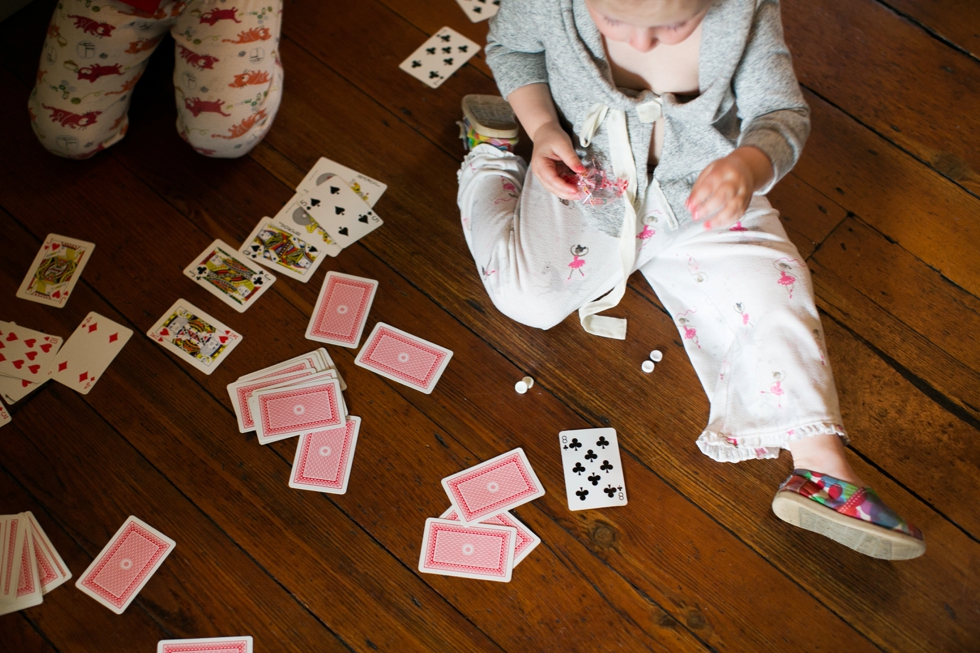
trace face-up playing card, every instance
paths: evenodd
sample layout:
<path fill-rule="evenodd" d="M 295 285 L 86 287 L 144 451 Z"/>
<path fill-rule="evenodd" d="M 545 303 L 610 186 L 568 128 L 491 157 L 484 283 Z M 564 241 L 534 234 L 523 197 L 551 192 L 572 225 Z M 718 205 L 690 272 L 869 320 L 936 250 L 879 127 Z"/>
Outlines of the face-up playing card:
<path fill-rule="evenodd" d="M 147 333 L 148 337 L 209 376 L 242 340 L 242 336 L 183 299 L 179 299 Z"/>
<path fill-rule="evenodd" d="M 273 219 L 273 225 L 283 225 L 284 229 L 297 232 L 306 240 L 319 246 L 324 254 L 335 257 L 343 250 L 333 237 L 300 205 L 299 200 L 304 193 L 298 193 L 281 209 Z"/>
<path fill-rule="evenodd" d="M 480 46 L 448 27 L 444 27 L 426 41 L 398 67 L 432 88 L 437 88 L 450 76 L 480 50 Z"/>
<path fill-rule="evenodd" d="M 270 218 L 263 218 L 243 244 L 239 251 L 250 259 L 278 272 L 302 282 L 308 281 L 323 260 L 323 246 L 310 239 L 304 239 L 297 228 L 287 228 L 282 222 L 274 223 Z"/>
<path fill-rule="evenodd" d="M 302 195 L 314 190 L 334 177 L 338 177 L 349 185 L 354 192 L 366 202 L 372 208 L 387 188 L 385 184 L 322 156 L 296 189 L 297 193 Z"/>
<path fill-rule="evenodd" d="M 23 570 L 23 549 L 27 542 L 27 520 L 21 515 L 5 515 L 0 518 L 0 606 L 16 601 L 18 589 L 20 585 L 20 577 Z"/>
<path fill-rule="evenodd" d="M 255 408 L 252 412 L 260 445 L 283 439 L 344 424 L 346 417 L 339 382 L 334 379 L 319 379 L 315 381 L 279 388 L 270 388 L 253 392 L 252 398 Z"/>
<path fill-rule="evenodd" d="M 73 577 L 71 572 L 55 548 L 35 517 L 31 512 L 23 513 L 28 517 L 39 574 L 42 594 L 46 594 Z"/>
<path fill-rule="evenodd" d="M 333 182 L 327 182 L 303 195 L 298 196 L 299 205 L 313 217 L 321 227 L 329 233 L 341 248 L 346 248 L 383 224 L 381 218 L 345 183 L 337 177 Z"/>
<path fill-rule="evenodd" d="M 542 540 L 509 512 L 504 512 L 490 518 L 482 520 L 476 523 L 483 525 L 495 525 L 515 528 L 516 534 L 513 566 L 516 567 Z M 458 514 L 455 507 L 451 507 L 439 517 L 448 521 L 459 521 Z"/>
<path fill-rule="evenodd" d="M 316 370 L 310 368 L 249 380 L 232 382 L 227 387 L 238 421 L 240 433 L 246 433 L 255 429 L 254 420 L 248 405 L 248 401 L 254 391 L 294 381 L 299 381 L 315 374 Z"/>
<path fill-rule="evenodd" d="M 2 403 L 0 403 L 0 426 L 6 425 L 12 421 L 10 413 Z"/>
<path fill-rule="evenodd" d="M 62 343 L 62 338 L 55 336 L 50 336 L 35 330 L 24 328 L 10 322 L 0 322 L 0 374 L 37 383 L 45 381 L 52 364 Z"/>
<path fill-rule="evenodd" d="M 306 333 L 307 339 L 354 348 L 358 346 L 378 285 L 378 281 L 330 271 L 326 275 Z"/>
<path fill-rule="evenodd" d="M 117 614 L 122 614 L 176 546 L 174 541 L 134 516 L 130 516 L 76 582 L 76 587 Z"/>
<path fill-rule="evenodd" d="M 43 382 L 41 383 L 36 383 L 21 379 L 5 376 L 0 376 L 0 397 L 9 404 L 15 403 L 34 390 L 41 386 Z"/>
<path fill-rule="evenodd" d="M 289 486 L 293 488 L 336 494 L 345 494 L 347 490 L 360 423 L 360 417 L 349 416 L 343 425 L 300 435 L 299 441 L 293 463 Z"/>
<path fill-rule="evenodd" d="M 517 530 L 510 527 L 479 524 L 463 524 L 459 522 L 433 518 L 428 518 L 426 522 L 420 557 L 419 568 L 420 572 L 503 582 L 510 582 L 513 567 L 514 545 Z"/>
<path fill-rule="evenodd" d="M 16 295 L 17 297 L 57 307 L 64 306 L 90 257 L 95 245 L 89 242 L 53 234 L 49 234 L 33 262 Z"/>
<path fill-rule="evenodd" d="M 536 476 L 521 448 L 516 449 L 442 479 L 442 483 L 461 521 L 471 523 L 487 519 L 544 495 L 546 491 Z"/>
<path fill-rule="evenodd" d="M 128 341 L 132 334 L 131 330 L 91 311 L 58 352 L 49 374 L 52 379 L 82 394 L 87 394 Z"/>
<path fill-rule="evenodd" d="M 237 311 L 242 313 L 255 302 L 275 281 L 274 276 L 222 241 L 216 239 L 208 248 L 192 261 L 184 271 L 184 274 Z"/>
<path fill-rule="evenodd" d="M 616 430 L 608 428 L 563 431 L 559 435 L 567 499 L 570 511 L 627 505 L 627 498 Z"/>
<path fill-rule="evenodd" d="M 356 358 L 355 364 L 427 394 L 431 394 L 454 352 L 390 326 L 379 321 Z"/>
<path fill-rule="evenodd" d="M 475 23 L 488 19 L 495 15 L 499 9 L 500 0 L 457 0 L 457 2 L 471 21 Z"/>
<path fill-rule="evenodd" d="M 157 653 L 253 653 L 253 640 L 251 636 L 237 636 L 235 637 L 201 638 L 173 640 L 162 640 L 158 642 Z"/>

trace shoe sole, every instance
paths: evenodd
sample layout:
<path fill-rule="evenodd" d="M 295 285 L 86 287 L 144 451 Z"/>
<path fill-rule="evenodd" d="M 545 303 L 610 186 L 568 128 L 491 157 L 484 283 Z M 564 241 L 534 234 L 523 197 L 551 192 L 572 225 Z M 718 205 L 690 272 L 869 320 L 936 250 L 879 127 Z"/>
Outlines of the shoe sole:
<path fill-rule="evenodd" d="M 484 95 L 468 95 L 463 98 L 462 105 L 463 113 L 477 132 L 484 137 L 507 139 L 517 137 L 519 133 L 519 128 L 513 111 L 509 104 L 500 96 Z"/>
<path fill-rule="evenodd" d="M 926 544 L 919 539 L 841 514 L 810 499 L 791 492 L 778 492 L 773 500 L 772 508 L 777 517 L 790 524 L 821 535 L 868 556 L 886 560 L 905 560 L 921 556 L 926 550 Z"/>

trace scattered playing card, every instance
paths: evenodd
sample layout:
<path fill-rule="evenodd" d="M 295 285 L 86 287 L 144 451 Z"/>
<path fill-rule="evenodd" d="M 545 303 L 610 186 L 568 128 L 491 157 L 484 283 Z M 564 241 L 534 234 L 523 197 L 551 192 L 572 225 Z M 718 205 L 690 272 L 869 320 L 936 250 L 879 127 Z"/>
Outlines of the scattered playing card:
<path fill-rule="evenodd" d="M 16 294 L 17 297 L 57 307 L 64 306 L 95 247 L 93 243 L 54 234 L 49 234 L 34 260 L 28 273 Z"/>
<path fill-rule="evenodd" d="M 6 425 L 12 421 L 12 418 L 9 412 L 4 405 L 0 402 L 0 426 Z"/>
<path fill-rule="evenodd" d="M 360 423 L 360 417 L 349 416 L 343 425 L 301 435 L 294 458 L 289 487 L 335 494 L 346 494 Z"/>
<path fill-rule="evenodd" d="M 340 247 L 346 248 L 383 224 L 381 218 L 344 182 L 338 178 L 333 182 L 327 182 L 303 195 L 297 195 L 299 205 L 314 218 L 319 225 L 330 234 Z"/>
<path fill-rule="evenodd" d="M 251 636 L 238 636 L 234 637 L 227 637 L 162 640 L 158 642 L 157 653 L 253 653 L 253 640 Z"/>
<path fill-rule="evenodd" d="M 261 378 L 234 382 L 227 386 L 237 418 L 240 432 L 245 433 L 255 430 L 255 423 L 248 404 L 253 392 L 266 388 L 294 381 L 300 381 L 317 373 L 316 369 L 309 368 Z"/>
<path fill-rule="evenodd" d="M 24 513 L 28 518 L 35 554 L 37 560 L 42 593 L 47 594 L 68 580 L 72 578 L 72 573 L 54 547 L 34 515 L 29 511 Z"/>
<path fill-rule="evenodd" d="M 283 225 L 283 229 L 292 232 L 298 232 L 306 240 L 319 246 L 324 254 L 335 257 L 342 251 L 341 247 L 329 233 L 300 205 L 299 201 L 305 193 L 297 193 L 276 215 L 272 221 L 273 226 Z"/>
<path fill-rule="evenodd" d="M 500 0 L 457 0 L 457 2 L 471 21 L 475 23 L 488 19 L 495 15 L 499 11 Z"/>
<path fill-rule="evenodd" d="M 442 483 L 461 521 L 469 524 L 487 519 L 544 495 L 545 491 L 530 465 L 522 448 L 516 449 L 442 479 Z"/>
<path fill-rule="evenodd" d="M 541 542 L 540 538 L 509 512 L 504 512 L 487 519 L 481 520 L 477 523 L 483 525 L 494 525 L 512 527 L 516 529 L 516 535 L 513 566 L 515 567 Z M 458 514 L 455 507 L 451 507 L 439 517 L 449 521 L 459 521 Z"/>
<path fill-rule="evenodd" d="M 304 194 L 314 190 L 334 177 L 338 177 L 344 181 L 372 208 L 387 189 L 387 185 L 322 156 L 296 189 L 298 194 Z"/>
<path fill-rule="evenodd" d="M 428 394 L 432 392 L 453 354 L 451 351 L 383 323 L 379 321 L 356 358 L 355 364 L 398 382 Z"/>
<path fill-rule="evenodd" d="M 310 278 L 324 259 L 322 250 L 323 246 L 304 239 L 300 234 L 298 229 L 286 227 L 281 221 L 274 224 L 270 218 L 263 218 L 243 244 L 239 251 L 254 261 L 304 283 Z"/>
<path fill-rule="evenodd" d="M 239 312 L 243 312 L 255 302 L 276 280 L 274 276 L 255 264 L 221 240 L 216 240 L 184 270 L 184 274 Z"/>
<path fill-rule="evenodd" d="M 378 285 L 377 281 L 328 270 L 306 333 L 307 339 L 354 348 L 358 346 Z"/>
<path fill-rule="evenodd" d="M 9 404 L 15 403 L 34 390 L 40 387 L 44 381 L 36 383 L 25 380 L 7 376 L 0 376 L 0 397 Z"/>
<path fill-rule="evenodd" d="M 251 400 L 256 407 L 252 412 L 260 445 L 306 433 L 344 424 L 346 416 L 339 383 L 336 379 L 319 379 L 280 388 L 269 388 L 253 392 Z"/>
<path fill-rule="evenodd" d="M 127 328 L 91 311 L 59 351 L 48 374 L 54 380 L 82 394 L 87 394 L 128 341 L 134 332 Z"/>
<path fill-rule="evenodd" d="M 209 376 L 242 340 L 242 336 L 183 299 L 179 299 L 147 333 L 150 338 Z"/>
<path fill-rule="evenodd" d="M 480 46 L 448 27 L 444 27 L 426 41 L 404 61 L 398 67 L 432 88 L 437 88 L 450 76 L 480 50 Z"/>
<path fill-rule="evenodd" d="M 76 582 L 76 587 L 117 614 L 122 614 L 176 546 L 174 541 L 134 516 L 130 516 Z"/>
<path fill-rule="evenodd" d="M 15 560 L 20 569 L 16 585 L 16 591 L 13 600 L 0 603 L 0 615 L 14 612 L 41 604 L 43 599 L 37 560 L 30 531 L 29 521 L 25 513 L 15 516 L 20 524 L 16 534 L 20 541 L 20 555 Z"/>
<path fill-rule="evenodd" d="M 459 522 L 433 518 L 428 518 L 426 523 L 419 564 L 420 572 L 503 582 L 510 582 L 513 567 L 514 545 L 517 535 L 516 529 L 506 526 L 463 524 Z"/>
<path fill-rule="evenodd" d="M 21 582 L 21 575 L 25 572 L 23 562 L 23 551 L 27 543 L 27 519 L 21 514 L 0 516 L 0 607 L 15 602 Z"/>
<path fill-rule="evenodd" d="M 616 430 L 608 428 L 563 431 L 559 435 L 567 499 L 570 511 L 627 505 L 627 498 Z"/>
<path fill-rule="evenodd" d="M 62 343 L 62 339 L 56 336 L 52 336 L 8 322 L 0 322 L 0 374 L 33 382 L 42 382 L 46 380 L 48 373 Z"/>

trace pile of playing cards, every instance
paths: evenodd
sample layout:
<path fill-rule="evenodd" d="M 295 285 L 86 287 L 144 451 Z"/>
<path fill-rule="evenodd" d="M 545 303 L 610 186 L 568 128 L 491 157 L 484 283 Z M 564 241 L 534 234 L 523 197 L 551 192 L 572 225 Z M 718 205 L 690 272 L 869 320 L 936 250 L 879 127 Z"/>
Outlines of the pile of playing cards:
<path fill-rule="evenodd" d="M 238 421 L 239 430 L 243 433 L 255 431 L 260 445 L 299 436 L 298 444 L 289 485 L 294 488 L 339 494 L 346 493 L 361 418 L 348 415 L 342 392 L 346 387 L 330 356 L 322 348 L 244 376 L 227 386 Z"/>
<path fill-rule="evenodd" d="M 506 582 L 511 579 L 512 570 L 541 540 L 508 511 L 545 494 L 545 490 L 534 473 L 522 449 L 518 448 L 443 479 L 442 483 L 452 505 L 440 518 L 428 518 L 426 522 L 418 570 L 427 573 Z"/>
<path fill-rule="evenodd" d="M 444 27 L 426 41 L 398 67 L 432 88 L 437 88 L 480 50 L 480 46 L 448 27 Z"/>
<path fill-rule="evenodd" d="M 174 541 L 134 516 L 130 516 L 123 524 L 76 582 L 77 588 L 117 614 L 122 614 L 177 545 Z"/>
<path fill-rule="evenodd" d="M 616 430 L 608 428 L 563 431 L 559 435 L 567 499 L 570 511 L 627 505 L 627 498 Z"/>
<path fill-rule="evenodd" d="M 14 515 L 0 516 L 0 615 L 39 605 L 43 600 L 43 596 L 71 578 L 72 574 L 30 511 Z"/>

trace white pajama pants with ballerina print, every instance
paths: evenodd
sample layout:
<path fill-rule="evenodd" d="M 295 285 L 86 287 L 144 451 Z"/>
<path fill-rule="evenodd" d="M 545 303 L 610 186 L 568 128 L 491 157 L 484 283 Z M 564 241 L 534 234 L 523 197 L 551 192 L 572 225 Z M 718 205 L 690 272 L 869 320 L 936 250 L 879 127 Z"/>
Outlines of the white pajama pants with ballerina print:
<path fill-rule="evenodd" d="M 792 441 L 819 434 L 845 434 L 808 268 L 782 227 L 777 213 L 764 197 L 755 197 L 739 224 L 727 228 L 707 230 L 699 223 L 688 223 L 672 229 L 651 191 L 638 215 L 636 268 L 643 274 L 673 318 L 711 405 L 708 425 L 696 443 L 712 459 L 731 462 L 759 458 L 773 458 Z M 521 323 L 543 329 L 553 327 L 583 305 L 612 289 L 621 278 L 617 239 L 590 227 L 572 202 L 565 203 L 542 187 L 520 157 L 480 144 L 466 158 L 460 171 L 458 200 L 465 237 L 491 300 L 502 313 Z"/>

